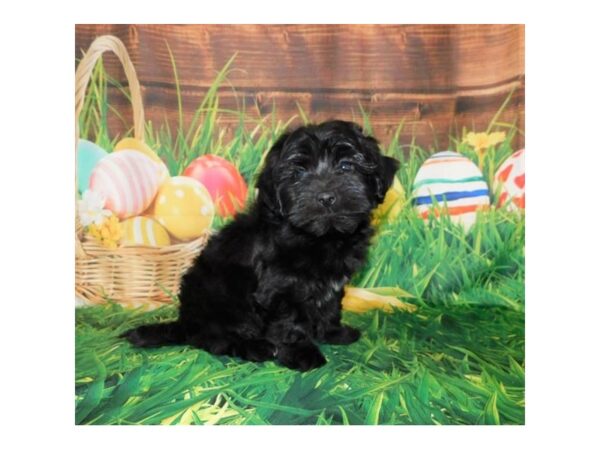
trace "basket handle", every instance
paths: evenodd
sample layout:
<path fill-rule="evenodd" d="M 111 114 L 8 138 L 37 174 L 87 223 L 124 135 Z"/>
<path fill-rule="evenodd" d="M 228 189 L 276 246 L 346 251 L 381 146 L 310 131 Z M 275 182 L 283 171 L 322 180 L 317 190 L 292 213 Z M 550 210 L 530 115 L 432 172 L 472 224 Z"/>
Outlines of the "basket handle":
<path fill-rule="evenodd" d="M 86 90 L 94 68 L 98 60 L 103 53 L 107 51 L 112 51 L 119 59 L 123 67 L 129 86 L 133 111 L 134 135 L 136 139 L 144 141 L 144 114 L 140 84 L 134 67 L 123 43 L 116 37 L 108 35 L 98 37 L 94 40 L 80 62 L 76 70 L 75 77 L 75 149 L 76 151 L 79 138 L 79 116 L 83 107 Z M 79 228 L 77 209 L 76 212 L 76 254 L 83 257 L 85 254 L 79 235 Z"/>
<path fill-rule="evenodd" d="M 76 130 L 76 143 L 79 137 L 78 122 L 81 111 L 83 107 L 86 89 L 96 63 L 102 54 L 107 51 L 112 51 L 119 59 L 123 67 L 129 86 L 133 111 L 134 133 L 135 138 L 144 141 L 144 113 L 140 86 L 135 69 L 124 45 L 121 40 L 113 36 L 106 35 L 98 37 L 94 40 L 78 65 L 75 76 L 75 108 Z"/>

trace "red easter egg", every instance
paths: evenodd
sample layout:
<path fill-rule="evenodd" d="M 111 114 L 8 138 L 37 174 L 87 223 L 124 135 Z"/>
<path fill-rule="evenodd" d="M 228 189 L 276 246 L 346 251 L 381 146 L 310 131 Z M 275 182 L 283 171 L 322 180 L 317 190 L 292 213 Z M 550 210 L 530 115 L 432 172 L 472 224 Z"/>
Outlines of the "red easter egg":
<path fill-rule="evenodd" d="M 216 206 L 218 214 L 224 217 L 233 215 L 244 207 L 247 195 L 247 185 L 240 173 L 233 164 L 219 156 L 208 154 L 199 157 L 190 163 L 190 165 L 184 170 L 183 175 L 196 179 L 208 190 Z"/>

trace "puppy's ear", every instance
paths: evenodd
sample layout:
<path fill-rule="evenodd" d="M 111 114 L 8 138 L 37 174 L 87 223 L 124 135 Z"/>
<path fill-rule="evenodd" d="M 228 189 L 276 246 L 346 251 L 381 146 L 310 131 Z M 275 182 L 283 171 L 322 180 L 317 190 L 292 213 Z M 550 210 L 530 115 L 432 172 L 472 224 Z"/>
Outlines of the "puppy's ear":
<path fill-rule="evenodd" d="M 258 202 L 264 204 L 271 210 L 277 213 L 281 214 L 282 210 L 282 206 L 275 185 L 273 177 L 274 175 L 274 168 L 277 164 L 280 158 L 281 152 L 290 133 L 285 133 L 280 136 L 271 148 L 265 158 L 262 170 L 257 180 L 256 186 L 259 190 L 258 197 Z"/>
<path fill-rule="evenodd" d="M 353 126 L 354 130 L 358 135 L 362 146 L 379 159 L 376 171 L 374 175 L 375 181 L 375 197 L 378 203 L 382 202 L 386 193 L 393 183 L 394 176 L 399 167 L 399 161 L 393 158 L 381 155 L 377 140 L 370 136 L 366 136 L 360 126 L 354 123 Z"/>
<path fill-rule="evenodd" d="M 351 125 L 354 132 L 364 137 L 366 137 L 366 135 L 365 135 L 362 127 L 358 124 L 354 122 L 350 122 Z"/>
<path fill-rule="evenodd" d="M 386 193 L 393 183 L 394 176 L 399 167 L 399 161 L 393 158 L 386 156 L 382 156 L 376 175 L 376 199 L 381 203 L 384 198 Z"/>

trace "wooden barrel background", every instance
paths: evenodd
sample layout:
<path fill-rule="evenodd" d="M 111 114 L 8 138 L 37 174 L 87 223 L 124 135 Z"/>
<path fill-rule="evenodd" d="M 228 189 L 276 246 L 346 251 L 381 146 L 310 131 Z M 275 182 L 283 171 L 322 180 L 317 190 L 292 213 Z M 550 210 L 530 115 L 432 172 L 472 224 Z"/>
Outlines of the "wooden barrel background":
<path fill-rule="evenodd" d="M 117 36 L 125 43 L 135 66 L 142 86 L 146 117 L 157 125 L 167 120 L 174 129 L 178 121 L 178 107 L 174 77 L 167 42 L 175 58 L 183 99 L 184 117 L 189 121 L 216 74 L 237 51 L 233 70 L 229 79 L 236 92 L 226 85 L 220 90 L 220 107 L 235 109 L 244 99 L 249 116 L 265 115 L 271 112 L 274 104 L 277 118 L 285 121 L 297 114 L 299 104 L 312 121 L 360 118 L 359 104 L 369 113 L 375 136 L 384 144 L 389 142 L 400 123 L 404 124 L 400 138 L 402 143 L 415 142 L 423 146 L 442 149 L 448 145 L 449 135 L 458 136 L 464 128 L 483 132 L 512 91 L 511 97 L 498 120 L 524 129 L 524 25 L 76 25 L 76 60 L 97 35 L 110 34 Z M 131 124 L 129 102 L 113 87 L 109 92 L 109 100 Z M 127 81 L 115 57 L 107 56 L 105 62 L 108 72 L 126 86 Z M 234 116 L 223 115 L 220 119 L 220 126 L 230 134 L 238 122 Z M 110 118 L 111 135 L 124 132 L 123 123 L 115 117 Z M 519 133 L 514 144 L 517 148 L 524 145 L 524 135 Z"/>

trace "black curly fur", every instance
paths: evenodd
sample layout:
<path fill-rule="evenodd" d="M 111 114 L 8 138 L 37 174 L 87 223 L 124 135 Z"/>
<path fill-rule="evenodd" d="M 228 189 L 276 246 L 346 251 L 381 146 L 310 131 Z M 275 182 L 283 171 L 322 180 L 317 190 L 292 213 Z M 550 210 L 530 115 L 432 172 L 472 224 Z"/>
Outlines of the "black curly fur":
<path fill-rule="evenodd" d="M 181 281 L 179 319 L 175 322 L 143 326 L 129 331 L 124 335 L 132 344 L 143 347 L 184 344 L 192 345 L 218 355 L 230 355 L 253 361 L 275 360 L 284 366 L 303 371 L 322 366 L 326 361 L 316 343 L 349 344 L 360 338 L 360 332 L 340 323 L 343 286 L 364 262 L 372 230 L 370 226 L 370 212 L 382 201 L 398 167 L 398 161 L 380 154 L 376 139 L 365 136 L 359 125 L 341 121 L 331 121 L 320 124 L 301 127 L 280 137 L 268 153 L 263 169 L 257 181 L 258 197 L 247 213 L 240 214 L 211 239 Z"/>

